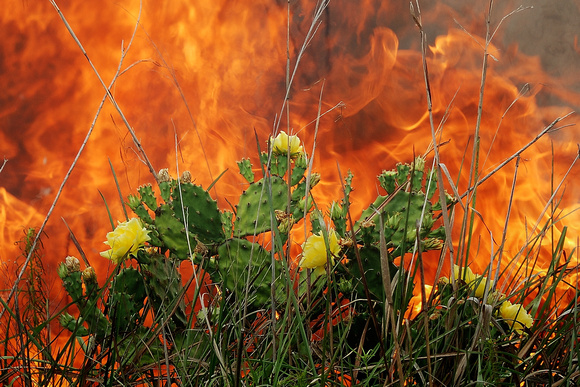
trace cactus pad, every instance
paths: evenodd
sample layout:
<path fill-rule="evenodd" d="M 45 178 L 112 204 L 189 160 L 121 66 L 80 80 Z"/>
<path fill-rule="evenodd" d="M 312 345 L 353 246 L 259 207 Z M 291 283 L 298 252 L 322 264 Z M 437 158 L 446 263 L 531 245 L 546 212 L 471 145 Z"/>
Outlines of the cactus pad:
<path fill-rule="evenodd" d="M 237 209 L 235 224 L 235 236 L 238 237 L 256 234 L 271 230 L 271 210 L 285 210 L 288 204 L 288 187 L 282 178 L 273 175 L 270 180 L 272 201 L 268 200 L 269 194 L 266 180 L 262 179 L 250 185 L 248 189 L 241 194 Z"/>

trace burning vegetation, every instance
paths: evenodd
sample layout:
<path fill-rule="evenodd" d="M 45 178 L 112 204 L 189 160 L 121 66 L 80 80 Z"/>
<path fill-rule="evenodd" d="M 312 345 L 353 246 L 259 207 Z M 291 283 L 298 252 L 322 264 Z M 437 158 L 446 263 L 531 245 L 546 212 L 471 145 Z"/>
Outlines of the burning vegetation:
<path fill-rule="evenodd" d="M 0 383 L 16 385 L 463 385 L 482 382 L 498 385 L 571 385 L 580 380 L 577 316 L 577 207 L 578 118 L 571 112 L 580 105 L 579 71 L 557 72 L 552 61 L 522 53 L 511 39 L 513 23 L 525 26 L 536 8 L 491 1 L 473 6 L 449 0 L 429 5 L 372 0 L 358 2 L 332 1 L 173 2 L 155 6 L 134 1 L 96 6 L 86 3 L 11 4 L 0 11 L 0 25 L 11 32 L 2 43 L 2 83 L 0 197 L 3 285 L 0 313 Z M 578 35 L 565 34 L 557 48 L 566 47 L 569 64 L 579 64 Z M 567 14 L 580 13 L 572 1 Z"/>

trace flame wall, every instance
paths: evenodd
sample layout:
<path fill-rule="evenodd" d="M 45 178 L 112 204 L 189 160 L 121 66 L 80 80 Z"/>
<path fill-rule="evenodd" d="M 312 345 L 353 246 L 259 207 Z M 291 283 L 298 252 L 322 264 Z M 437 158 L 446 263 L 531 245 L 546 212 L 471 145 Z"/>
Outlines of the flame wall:
<path fill-rule="evenodd" d="M 289 110 L 282 109 L 288 72 L 292 73 L 312 20 L 314 1 L 282 1 L 217 1 L 205 2 L 181 0 L 163 3 L 144 1 L 135 37 L 113 92 L 156 169 L 187 170 L 205 187 L 223 171 L 229 169 L 213 191 L 223 209 L 244 187 L 237 174 L 235 160 L 257 156 L 255 130 L 263 149 L 278 117 L 283 128 L 299 134 L 311 150 L 319 98 L 323 111 L 315 156 L 315 170 L 323 174 L 318 196 L 322 204 L 341 197 L 336 162 L 344 175 L 349 168 L 355 173 L 352 213 L 359 213 L 377 194 L 376 174 L 425 151 L 431 140 L 417 30 L 405 2 L 332 0 L 298 67 L 289 96 Z M 14 276 L 18 248 L 13 243 L 23 237 L 24 227 L 40 225 L 65 174 L 84 139 L 105 91 L 49 2 L 11 2 L 0 9 L 0 26 L 5 32 L 0 53 L 0 154 L 9 160 L 0 176 L 0 256 L 8 284 Z M 578 23 L 580 10 L 572 0 L 548 5 L 538 1 L 527 1 L 537 8 L 520 12 L 505 20 L 494 39 L 487 77 L 482 125 L 482 170 L 484 174 L 529 141 L 551 120 L 580 106 Z M 106 271 L 108 265 L 98 254 L 110 225 L 101 192 L 116 219 L 122 219 L 120 203 L 108 161 L 112 162 L 124 197 L 152 180 L 117 112 L 107 103 L 57 206 L 43 238 L 47 279 L 55 284 L 52 297 L 60 299 L 62 292 L 54 268 L 67 255 L 78 255 L 60 217 L 68 221 L 96 270 Z M 442 149 L 442 160 L 456 177 L 466 149 L 471 147 L 479 93 L 486 4 L 464 6 L 464 2 L 447 0 L 423 7 L 423 21 L 429 37 L 429 64 L 436 124 L 440 122 L 451 105 L 441 138 L 448 142 Z M 550 196 L 551 146 L 556 154 L 554 177 L 558 182 L 577 153 L 578 129 L 572 126 L 550 134 L 525 153 L 519 169 L 515 203 L 508 234 L 507 254 L 515 254 Z M 72 2 L 60 0 L 59 5 L 107 85 L 113 77 L 139 17 L 139 1 Z M 503 227 L 514 170 L 513 162 L 482 187 L 477 206 L 486 224 L 477 223 L 478 251 L 472 255 L 475 267 L 481 269 L 489 262 L 490 230 L 497 241 Z M 565 214 L 578 206 L 577 171 L 573 171 L 561 208 Z M 494 26 L 516 6 L 507 1 L 495 6 L 492 22 Z M 578 216 L 573 214 L 557 227 L 576 224 Z M 511 105 L 526 82 L 531 90 Z M 465 172 L 460 179 L 460 192 L 466 188 Z M 577 116 L 565 122 L 578 123 Z"/>

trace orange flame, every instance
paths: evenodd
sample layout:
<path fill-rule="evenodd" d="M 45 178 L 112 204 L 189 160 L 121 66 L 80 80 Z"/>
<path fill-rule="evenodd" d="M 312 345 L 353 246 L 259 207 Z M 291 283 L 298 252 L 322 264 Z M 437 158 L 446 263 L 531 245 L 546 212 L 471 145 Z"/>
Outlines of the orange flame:
<path fill-rule="evenodd" d="M 277 119 L 288 132 L 299 133 L 311 154 L 319 100 L 323 103 L 313 167 L 323 175 L 316 192 L 319 202 L 326 203 L 341 198 L 337 161 L 343 176 L 348 168 L 355 174 L 352 210 L 356 217 L 377 194 L 376 175 L 400 161 L 411 161 L 414 153 L 423 153 L 431 143 L 418 34 L 406 7 L 382 1 L 334 1 L 323 13 L 315 37 L 307 42 L 305 53 L 296 64 L 312 21 L 314 4 L 263 1 L 229 2 L 224 0 L 192 4 L 186 1 L 144 5 L 139 20 L 139 1 L 98 3 L 62 1 L 61 8 L 106 84 L 112 79 L 137 23 L 136 34 L 112 91 L 156 169 L 191 170 L 196 182 L 207 186 L 224 170 L 229 169 L 212 192 L 223 208 L 245 187 L 233 168 L 241 157 L 257 158 L 255 131 L 263 149 Z M 1 262 L 5 265 L 20 254 L 13 244 L 23 227 L 41 224 L 105 94 L 88 64 L 49 3 L 13 2 L 0 10 L 0 26 L 10 33 L 3 37 L 0 82 L 4 94 L 0 108 L 0 154 L 10 160 L 0 175 Z M 556 117 L 580 106 L 578 35 L 566 34 L 568 63 L 559 67 L 553 59 L 519 52 L 510 20 L 506 20 L 495 37 L 487 74 L 481 128 L 482 176 L 523 146 Z M 60 218 L 66 219 L 98 273 L 111 270 L 97 252 L 104 250 L 104 235 L 111 229 L 101 192 L 115 218 L 123 217 L 116 187 L 108 164 L 111 160 L 123 197 L 152 180 L 115 110 L 107 104 L 48 224 L 44 242 L 48 275 L 56 278 L 55 267 L 65 256 L 78 254 Z M 454 179 L 459 175 L 465 150 L 472 146 L 480 84 L 484 23 L 482 7 L 449 1 L 425 7 L 423 23 L 430 31 L 428 60 L 436 125 L 444 120 L 442 158 Z M 568 128 L 552 132 L 524 153 L 518 172 L 514 203 L 507 230 L 506 263 L 519 251 L 551 195 L 551 175 L 558 182 L 576 155 L 577 129 Z M 482 272 L 501 239 L 514 172 L 513 162 L 480 187 L 476 206 L 484 221 L 477 221 L 472 256 L 474 271 Z M 564 217 L 576 208 L 579 200 L 572 187 L 567 187 L 560 208 Z M 509 11 L 512 2 L 505 1 L 494 12 L 493 26 Z M 518 21 L 538 18 L 530 9 L 511 16 Z M 543 249 L 536 270 L 545 269 L 551 256 Z M 293 79 L 287 110 L 283 109 L 286 81 Z M 426 262 L 427 281 L 432 281 L 437 262 Z M 466 159 L 459 181 L 460 190 L 467 186 Z M 576 225 L 579 216 L 573 212 L 564 222 Z M 556 241 L 564 223 L 556 223 Z M 570 238 L 565 247 L 570 250 L 577 244 Z M 526 83 L 530 83 L 528 94 L 519 94 Z M 577 181 L 578 171 L 574 170 L 568 182 Z M 579 122 L 577 116 L 566 121 L 567 125 Z M 549 247 L 552 236 L 547 234 L 544 243 Z M 552 146 L 555 154 L 553 173 L 551 163 Z M 457 27 L 455 17 L 470 34 Z"/>

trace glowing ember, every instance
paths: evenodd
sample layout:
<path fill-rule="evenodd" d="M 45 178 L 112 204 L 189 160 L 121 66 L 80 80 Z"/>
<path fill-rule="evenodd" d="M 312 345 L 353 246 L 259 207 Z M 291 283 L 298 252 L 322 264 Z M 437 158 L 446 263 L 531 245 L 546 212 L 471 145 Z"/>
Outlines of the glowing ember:
<path fill-rule="evenodd" d="M 324 204 L 341 197 L 336 161 L 343 176 L 349 168 L 355 174 L 352 212 L 357 215 L 376 195 L 376 175 L 400 161 L 407 162 L 427 150 L 431 140 L 417 31 L 407 10 L 385 1 L 333 1 L 323 15 L 316 36 L 310 41 L 294 75 L 293 70 L 312 21 L 313 5 L 270 1 L 228 2 L 224 0 L 192 5 L 184 1 L 144 5 L 134 41 L 122 65 L 123 72 L 112 91 L 156 169 L 191 170 L 195 181 L 206 186 L 242 157 L 257 157 L 255 130 L 263 150 L 277 120 L 288 133 L 298 133 L 311 154 L 319 98 L 325 115 L 320 119 L 314 167 L 322 176 L 317 199 Z M 0 155 L 10 159 L 0 176 L 1 261 L 6 265 L 21 254 L 14 245 L 25 226 L 38 226 L 50 207 L 60 184 L 90 126 L 104 92 L 92 70 L 49 3 L 14 2 L 0 10 L 0 24 L 4 31 L 0 84 L 2 89 Z M 79 255 L 60 217 L 69 224 L 96 270 L 105 273 L 108 262 L 99 256 L 104 237 L 111 228 L 101 192 L 115 219 L 123 219 L 120 202 L 109 164 L 110 159 L 124 197 L 142 184 L 153 181 L 116 111 L 107 104 L 47 227 L 44 240 L 46 269 L 54 279 L 56 264 L 68 255 Z M 577 76 L 568 66 L 565 75 L 543 71 L 541 59 L 524 55 L 509 40 L 514 30 L 501 27 L 489 52 L 498 60 L 490 60 L 484 98 L 481 140 L 483 176 L 531 140 L 552 120 L 580 105 Z M 472 145 L 481 76 L 483 23 L 482 10 L 441 5 L 423 10 L 425 27 L 432 29 L 428 60 L 436 124 L 446 119 L 442 132 L 442 160 L 455 180 Z M 551 174 L 559 182 L 577 152 L 578 130 L 569 128 L 551 133 L 522 154 L 504 254 L 506 265 L 525 242 L 551 194 Z M 63 2 L 60 7 L 107 85 L 115 74 L 123 48 L 127 48 L 139 13 L 138 2 Z M 477 220 L 471 254 L 475 271 L 482 272 L 501 241 L 514 172 L 513 162 L 480 187 L 476 206 L 484 221 Z M 244 188 L 241 178 L 230 169 L 211 191 L 222 207 Z M 564 216 L 577 207 L 578 198 L 569 187 L 559 208 Z M 576 36 L 566 35 L 573 61 L 580 61 Z M 287 110 L 283 108 L 287 76 L 294 76 Z M 427 281 L 432 281 L 437 260 L 425 261 Z M 466 160 L 459 180 L 460 194 L 467 187 Z M 498 10 L 494 25 L 511 10 L 505 1 Z M 538 270 L 545 267 L 551 256 L 547 253 L 538 257 Z M 566 225 L 578 222 L 577 213 L 566 218 Z M 473 36 L 468 35 L 453 22 L 454 16 Z M 556 239 L 564 224 L 555 225 Z M 566 246 L 569 251 L 576 244 L 571 238 Z M 552 173 L 551 148 L 556 154 Z M 529 93 L 520 92 L 529 81 Z M 289 40 L 287 14 L 291 16 Z M 564 123 L 579 122 L 575 116 Z M 543 241 L 550 246 L 550 234 Z"/>

